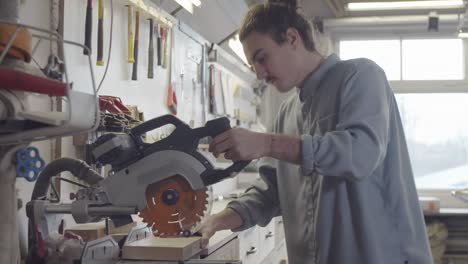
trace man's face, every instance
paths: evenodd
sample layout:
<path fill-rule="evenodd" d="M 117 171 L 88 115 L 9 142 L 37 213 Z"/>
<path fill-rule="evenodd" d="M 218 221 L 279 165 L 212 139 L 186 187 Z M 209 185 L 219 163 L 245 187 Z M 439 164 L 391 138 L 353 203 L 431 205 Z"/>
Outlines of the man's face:
<path fill-rule="evenodd" d="M 249 62 L 254 68 L 258 79 L 263 80 L 274 86 L 281 92 L 286 92 L 292 89 L 296 84 L 296 78 L 297 72 L 295 71 L 294 58 L 295 54 L 292 46 L 288 39 L 286 42 L 280 45 L 275 42 L 268 34 L 264 34 L 253 31 L 242 42 L 245 54 Z"/>

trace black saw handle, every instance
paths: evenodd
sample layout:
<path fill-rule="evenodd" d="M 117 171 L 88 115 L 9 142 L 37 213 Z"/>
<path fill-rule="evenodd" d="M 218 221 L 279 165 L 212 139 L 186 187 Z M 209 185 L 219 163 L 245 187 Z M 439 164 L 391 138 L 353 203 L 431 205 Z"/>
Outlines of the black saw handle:
<path fill-rule="evenodd" d="M 184 128 L 184 126 L 188 127 L 188 125 L 184 123 L 184 122 L 172 115 L 164 115 L 159 117 L 158 117 L 147 121 L 131 129 L 131 134 L 138 136 L 140 136 L 147 132 L 148 132 L 166 125 L 170 124 L 175 125 L 176 129 L 180 129 Z"/>
<path fill-rule="evenodd" d="M 137 138 L 145 133 L 160 127 L 170 124 L 174 125 L 176 128 L 169 136 L 155 143 L 149 145 L 147 151 L 152 152 L 168 149 L 180 150 L 191 154 L 197 150 L 199 140 L 206 137 L 210 137 L 214 138 L 218 135 L 230 129 L 231 128 L 229 118 L 223 117 L 208 121 L 203 127 L 192 129 L 184 122 L 172 115 L 164 115 L 145 122 L 135 127 L 131 130 L 131 134 Z M 232 165 L 225 169 L 207 169 L 201 176 L 205 186 L 211 185 L 229 177 L 234 177 L 252 161 L 248 161 L 238 161 L 233 163 Z"/>
<path fill-rule="evenodd" d="M 211 185 L 215 183 L 219 182 L 227 178 L 234 177 L 248 165 L 252 161 L 248 160 L 249 161 L 238 161 L 233 163 L 232 165 L 225 169 L 208 169 L 200 175 L 203 181 L 205 186 Z M 208 121 L 205 126 L 194 130 L 198 135 L 199 139 L 209 136 L 213 138 L 222 133 L 230 129 L 231 129 L 229 119 L 225 117 L 220 118 Z"/>

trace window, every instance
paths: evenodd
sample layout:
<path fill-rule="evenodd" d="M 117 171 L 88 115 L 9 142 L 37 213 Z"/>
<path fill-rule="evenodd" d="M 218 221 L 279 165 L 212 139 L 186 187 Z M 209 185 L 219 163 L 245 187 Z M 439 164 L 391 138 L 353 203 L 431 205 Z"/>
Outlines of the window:
<path fill-rule="evenodd" d="M 439 93 L 435 94 L 397 94 L 396 96 L 404 128 L 416 183 L 418 189 L 458 189 L 468 187 L 468 122 L 466 122 L 466 114 L 468 114 L 468 94 L 448 94 Z"/>
<path fill-rule="evenodd" d="M 355 41 L 340 41 L 340 57 L 344 60 L 356 58 L 367 58 L 372 60 L 378 64 L 379 66 L 383 68 L 389 80 L 400 80 L 400 74 L 401 70 L 400 65 L 400 44 L 399 40 L 359 40 Z"/>
<path fill-rule="evenodd" d="M 429 40 L 425 39 L 418 39 L 416 40 L 402 40 L 402 66 L 403 64 L 402 74 L 403 80 L 460 80 L 464 78 L 463 69 L 463 48 L 461 39 L 433 39 Z"/>
<path fill-rule="evenodd" d="M 379 66 L 383 68 L 389 80 L 464 80 L 464 64 L 463 43 L 461 39 L 394 39 L 392 40 L 348 40 L 340 41 L 340 57 L 343 59 L 348 59 L 364 57 L 375 61 Z"/>

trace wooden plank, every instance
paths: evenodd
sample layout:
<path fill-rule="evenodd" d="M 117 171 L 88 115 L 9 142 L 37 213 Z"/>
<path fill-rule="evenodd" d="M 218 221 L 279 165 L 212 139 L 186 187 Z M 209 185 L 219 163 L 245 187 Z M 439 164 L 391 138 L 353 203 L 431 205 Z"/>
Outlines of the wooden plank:
<path fill-rule="evenodd" d="M 200 237 L 176 238 L 147 237 L 149 238 L 142 239 L 123 246 L 122 259 L 143 260 L 186 260 L 200 253 Z"/>

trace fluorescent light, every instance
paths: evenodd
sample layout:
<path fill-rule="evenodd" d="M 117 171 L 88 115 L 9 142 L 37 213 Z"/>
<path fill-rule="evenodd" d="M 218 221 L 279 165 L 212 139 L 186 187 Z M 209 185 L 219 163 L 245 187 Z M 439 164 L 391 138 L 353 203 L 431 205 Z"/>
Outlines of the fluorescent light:
<path fill-rule="evenodd" d="M 193 3 L 192 4 L 198 7 L 201 5 L 201 1 L 199 0 L 189 0 Z"/>
<path fill-rule="evenodd" d="M 175 0 L 177 3 L 185 9 L 192 14 L 193 14 L 193 8 L 192 1 L 190 0 Z"/>
<path fill-rule="evenodd" d="M 466 31 L 464 31 L 460 30 L 458 34 L 458 37 L 461 38 L 468 38 L 468 32 Z"/>
<path fill-rule="evenodd" d="M 239 56 L 246 65 L 248 65 L 248 61 L 245 55 L 242 44 L 241 43 L 239 40 L 238 35 L 236 35 L 236 37 L 230 39 L 228 44 L 231 49 L 235 52 L 237 56 Z"/>
<path fill-rule="evenodd" d="M 359 11 L 382 10 L 396 10 L 419 9 L 439 9 L 460 8 L 464 7 L 463 0 L 433 0 L 431 1 L 409 1 L 387 2 L 362 2 L 348 3 L 347 7 L 349 11 Z"/>

